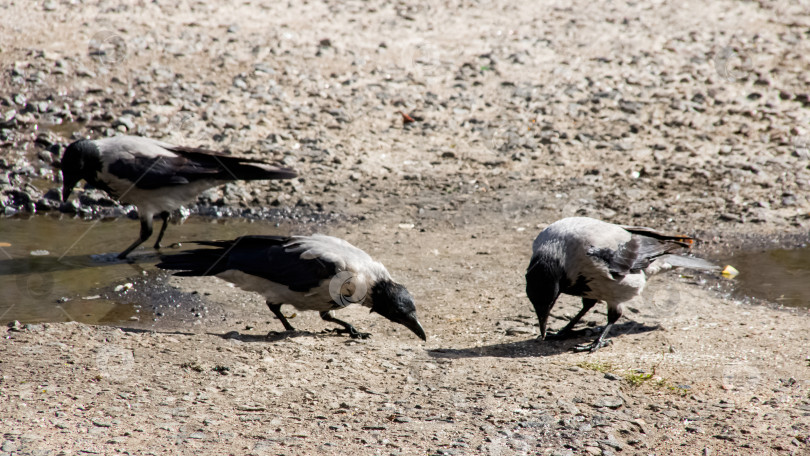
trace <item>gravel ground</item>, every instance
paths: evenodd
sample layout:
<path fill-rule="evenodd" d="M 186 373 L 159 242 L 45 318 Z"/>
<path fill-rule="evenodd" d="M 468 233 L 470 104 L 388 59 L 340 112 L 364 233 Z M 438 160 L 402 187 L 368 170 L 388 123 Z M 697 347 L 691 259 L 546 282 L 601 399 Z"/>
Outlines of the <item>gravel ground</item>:
<path fill-rule="evenodd" d="M 701 235 L 701 253 L 721 252 L 748 239 L 805 239 L 810 221 L 810 88 L 810 5 L 807 1 L 713 2 L 395 2 L 176 2 L 48 0 L 0 4 L 0 210 L 8 216 L 36 212 L 61 217 L 120 217 L 132 212 L 93 190 L 60 205 L 57 163 L 66 144 L 80 137 L 137 134 L 282 162 L 300 171 L 299 179 L 228 186 L 206 192 L 190 210 L 207 215 L 260 217 L 292 224 L 298 232 L 324 231 L 347 238 L 381 260 L 417 296 L 420 316 L 430 336 L 427 343 L 355 308 L 344 315 L 376 336 L 360 342 L 318 332 L 325 327 L 315 315 L 297 315 L 300 333 L 266 342 L 263 334 L 278 327 L 258 297 L 224 286 L 222 282 L 157 278 L 186 293 L 198 292 L 219 317 L 146 328 L 117 328 L 66 323 L 11 327 L 0 345 L 0 454 L 305 454 L 810 454 L 810 378 L 807 312 L 737 302 L 716 291 L 707 278 L 669 275 L 653 280 L 643 302 L 632 305 L 611 346 L 593 355 L 570 353 L 571 344 L 534 343 L 536 319 L 522 289 L 531 240 L 544 225 L 574 214 Z M 575 299 L 563 299 L 554 310 L 556 328 L 578 309 Z M 594 327 L 605 322 L 603 306 L 586 320 Z M 418 121 L 405 124 L 400 110 Z"/>

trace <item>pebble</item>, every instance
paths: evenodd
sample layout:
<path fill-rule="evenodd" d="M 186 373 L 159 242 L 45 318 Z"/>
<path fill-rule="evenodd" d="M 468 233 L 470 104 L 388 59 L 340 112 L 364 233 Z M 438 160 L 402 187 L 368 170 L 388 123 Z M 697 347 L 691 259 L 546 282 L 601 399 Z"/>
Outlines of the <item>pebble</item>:
<path fill-rule="evenodd" d="M 262 405 L 258 404 L 244 404 L 242 405 L 237 405 L 236 409 L 240 411 L 249 411 L 253 412 L 258 411 L 265 411 L 266 407 Z"/>
<path fill-rule="evenodd" d="M 114 289 L 115 293 L 116 292 L 128 291 L 134 287 L 133 283 L 124 283 L 126 284 L 117 285 Z"/>
<path fill-rule="evenodd" d="M 0 127 L 7 127 L 12 126 L 12 120 L 16 117 L 17 113 L 16 109 L 10 109 L 0 114 Z"/>
<path fill-rule="evenodd" d="M 511 327 L 506 330 L 506 334 L 510 336 L 525 335 L 531 335 L 535 334 L 534 328 L 525 326 L 518 326 L 514 327 Z"/>
<path fill-rule="evenodd" d="M 597 443 L 601 446 L 606 446 L 614 449 L 618 451 L 622 451 L 623 449 L 623 445 L 617 441 L 611 439 L 607 440 L 601 439 L 603 440 L 598 440 Z"/>
<path fill-rule="evenodd" d="M 568 414 L 572 415 L 576 415 L 580 413 L 579 409 L 572 403 L 567 401 L 561 400 L 557 400 L 557 404 L 562 412 Z"/>
<path fill-rule="evenodd" d="M 617 409 L 623 406 L 623 401 L 620 397 L 616 396 L 605 396 L 594 402 L 591 405 L 598 408 L 606 408 Z"/>
<path fill-rule="evenodd" d="M 134 131 L 136 126 L 134 120 L 131 115 L 125 115 L 117 118 L 112 124 L 113 128 L 117 127 L 122 126 L 124 127 L 125 131 L 130 132 Z"/>

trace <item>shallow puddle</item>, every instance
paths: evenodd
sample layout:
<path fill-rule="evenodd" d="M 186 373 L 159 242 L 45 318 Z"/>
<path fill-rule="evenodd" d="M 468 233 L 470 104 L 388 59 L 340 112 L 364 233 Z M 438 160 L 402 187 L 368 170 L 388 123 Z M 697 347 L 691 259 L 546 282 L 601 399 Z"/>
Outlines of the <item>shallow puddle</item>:
<path fill-rule="evenodd" d="M 153 310 L 164 301 L 168 307 L 176 304 L 181 298 L 154 276 L 160 273 L 153 265 L 158 261 L 156 252 L 151 248 L 155 235 L 131 255 L 134 262 L 117 261 L 114 257 L 138 236 L 139 222 L 128 219 L 93 221 L 45 216 L 26 218 L 0 218 L 0 325 L 15 320 L 25 323 L 71 321 L 90 323 L 118 323 L 135 320 L 145 323 L 154 319 Z M 721 265 L 731 264 L 741 273 L 729 282 L 736 297 L 751 297 L 787 306 L 810 308 L 810 246 L 805 248 L 739 252 L 715 260 Z M 288 227 L 279 228 L 274 222 L 234 218 L 191 217 L 179 225 L 169 225 L 163 245 L 199 240 L 228 239 L 249 234 L 285 234 L 290 232 Z M 179 246 L 163 249 L 164 254 L 177 251 Z"/>
<path fill-rule="evenodd" d="M 82 131 L 87 124 L 84 122 L 60 122 L 62 123 L 48 125 L 44 128 L 60 136 L 67 141 L 71 141 L 73 133 Z"/>
<path fill-rule="evenodd" d="M 732 280 L 733 292 L 739 297 L 750 297 L 762 299 L 785 306 L 810 308 L 810 246 L 793 249 L 777 249 L 762 251 L 740 252 L 728 257 L 723 258 L 723 265 L 728 264 L 733 266 L 741 273 Z"/>
<path fill-rule="evenodd" d="M 88 323 L 113 323 L 138 319 L 143 322 L 151 320 L 151 301 L 157 299 L 154 294 L 143 293 L 143 289 L 159 271 L 152 265 L 159 259 L 152 247 L 157 234 L 131 254 L 134 262 L 117 261 L 114 257 L 138 237 L 139 222 L 127 219 L 117 219 L 106 221 L 92 221 L 44 216 L 0 219 L 0 323 L 18 320 L 23 323 L 69 321 L 78 321 Z M 164 245 L 195 240 L 229 239 L 248 234 L 282 234 L 286 232 L 271 222 L 242 219 L 214 219 L 199 217 L 191 217 L 180 225 L 169 225 L 164 240 Z M 162 249 L 165 254 L 177 251 L 175 247 Z M 135 283 L 130 293 L 126 285 Z"/>

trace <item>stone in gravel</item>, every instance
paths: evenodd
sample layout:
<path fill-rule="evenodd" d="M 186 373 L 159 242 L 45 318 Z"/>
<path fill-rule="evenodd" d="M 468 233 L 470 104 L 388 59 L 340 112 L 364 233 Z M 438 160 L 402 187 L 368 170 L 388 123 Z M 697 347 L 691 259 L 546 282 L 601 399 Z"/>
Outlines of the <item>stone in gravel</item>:
<path fill-rule="evenodd" d="M 20 435 L 19 439 L 22 444 L 29 444 L 35 442 L 36 442 L 42 439 L 40 436 L 33 434 L 24 434 Z"/>
<path fill-rule="evenodd" d="M 598 408 L 607 408 L 616 409 L 620 408 L 623 404 L 622 398 L 615 396 L 606 396 L 592 403 L 591 405 Z"/>
<path fill-rule="evenodd" d="M 74 214 L 78 212 L 79 206 L 77 200 L 72 200 L 59 204 L 59 211 L 63 213 L 67 213 Z"/>
<path fill-rule="evenodd" d="M 729 221 L 741 223 L 743 219 L 739 216 L 735 214 L 731 213 L 721 213 L 719 216 L 720 220 L 725 221 Z"/>
<path fill-rule="evenodd" d="M 16 116 L 17 115 L 17 111 L 15 109 L 11 109 L 4 112 L 4 113 L 0 114 L 0 126 L 11 126 L 11 123 Z"/>
<path fill-rule="evenodd" d="M 124 115 L 119 117 L 112 123 L 112 127 L 115 128 L 122 126 L 128 131 L 133 131 L 135 128 L 135 124 L 131 115 Z"/>
<path fill-rule="evenodd" d="M 95 419 L 91 422 L 96 426 L 101 427 L 108 428 L 112 426 L 112 423 L 108 421 L 96 419 Z"/>
<path fill-rule="evenodd" d="M 679 416 L 677 412 L 673 410 L 665 410 L 661 412 L 664 415 L 670 418 L 677 419 L 679 418 Z"/>
<path fill-rule="evenodd" d="M 506 334 L 510 336 L 525 335 L 533 335 L 535 330 L 531 327 L 521 326 L 516 327 L 511 327 L 506 330 Z"/>
<path fill-rule="evenodd" d="M 245 404 L 243 405 L 239 405 L 235 408 L 240 411 L 265 411 L 266 407 L 260 404 Z"/>
<path fill-rule="evenodd" d="M 618 376 L 612 373 L 608 373 L 610 372 L 606 373 L 605 372 L 604 378 L 611 380 L 619 380 L 622 379 Z"/>
<path fill-rule="evenodd" d="M 35 204 L 36 211 L 43 212 L 49 211 L 57 208 L 59 203 L 55 201 L 47 199 L 42 198 L 37 200 Z"/>
<path fill-rule="evenodd" d="M 45 199 L 53 201 L 57 201 L 57 202 L 61 200 L 61 190 L 58 188 L 50 188 L 43 196 Z"/>
<path fill-rule="evenodd" d="M 574 415 L 578 414 L 580 411 L 573 403 L 561 400 L 560 399 L 557 403 L 563 413 Z"/>
<path fill-rule="evenodd" d="M 371 425 L 367 426 L 363 426 L 362 429 L 365 430 L 371 430 L 382 431 L 387 429 L 387 427 L 386 426 L 378 425 Z"/>
<path fill-rule="evenodd" d="M 606 446 L 614 449 L 618 451 L 622 451 L 623 450 L 623 446 L 618 442 L 619 441 L 607 439 L 609 440 L 601 439 L 603 440 L 598 440 L 597 443 L 601 446 Z"/>

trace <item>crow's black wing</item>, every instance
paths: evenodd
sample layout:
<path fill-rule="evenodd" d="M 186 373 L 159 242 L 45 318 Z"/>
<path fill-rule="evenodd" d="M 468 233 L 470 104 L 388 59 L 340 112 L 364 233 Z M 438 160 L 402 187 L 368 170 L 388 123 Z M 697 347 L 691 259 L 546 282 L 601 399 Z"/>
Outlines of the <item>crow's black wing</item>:
<path fill-rule="evenodd" d="M 258 159 L 234 157 L 223 153 L 202 149 L 177 146 L 172 146 L 169 150 L 188 160 L 195 165 L 205 169 L 216 170 L 218 179 L 225 180 L 283 179 L 295 178 L 298 174 L 292 169 L 278 166 Z"/>
<path fill-rule="evenodd" d="M 108 171 L 119 178 L 133 182 L 137 188 L 150 190 L 165 187 L 187 184 L 192 181 L 205 178 L 214 180 L 222 170 L 204 166 L 182 157 L 136 155 L 132 156 L 123 154 L 117 155 L 112 154 L 104 158 L 109 162 Z"/>
<path fill-rule="evenodd" d="M 679 244 L 684 247 L 689 248 L 694 243 L 695 239 L 689 236 L 683 235 L 676 235 L 666 234 L 650 228 L 635 226 L 620 226 L 621 228 L 633 234 L 656 239 L 662 241 L 671 241 Z"/>
<path fill-rule="evenodd" d="M 628 242 L 619 245 L 617 249 L 603 248 L 590 248 L 587 253 L 591 256 L 598 258 L 606 263 L 612 275 L 624 275 L 646 269 L 656 258 L 686 248 L 683 242 L 672 240 L 662 240 L 644 235 L 633 234 Z"/>
<path fill-rule="evenodd" d="M 239 158 L 208 150 L 176 146 L 146 138 L 132 137 L 107 138 L 102 144 L 104 151 L 103 161 L 108 165 L 109 172 L 119 178 L 134 182 L 137 188 L 146 189 L 154 189 L 186 184 L 203 179 L 220 180 L 284 179 L 296 177 L 296 173 L 291 169 L 280 167 L 255 159 Z"/>
<path fill-rule="evenodd" d="M 305 292 L 320 285 L 322 281 L 335 275 L 336 267 L 334 263 L 320 259 L 300 259 L 300 252 L 290 251 L 285 247 L 291 238 L 280 236 L 244 236 L 231 241 L 200 241 L 196 243 L 218 247 L 213 249 L 197 249 L 174 255 L 161 256 L 161 262 L 157 266 L 162 269 L 179 270 L 175 275 L 190 276 L 215 275 L 228 270 L 236 270 L 286 286 L 295 291 Z"/>

